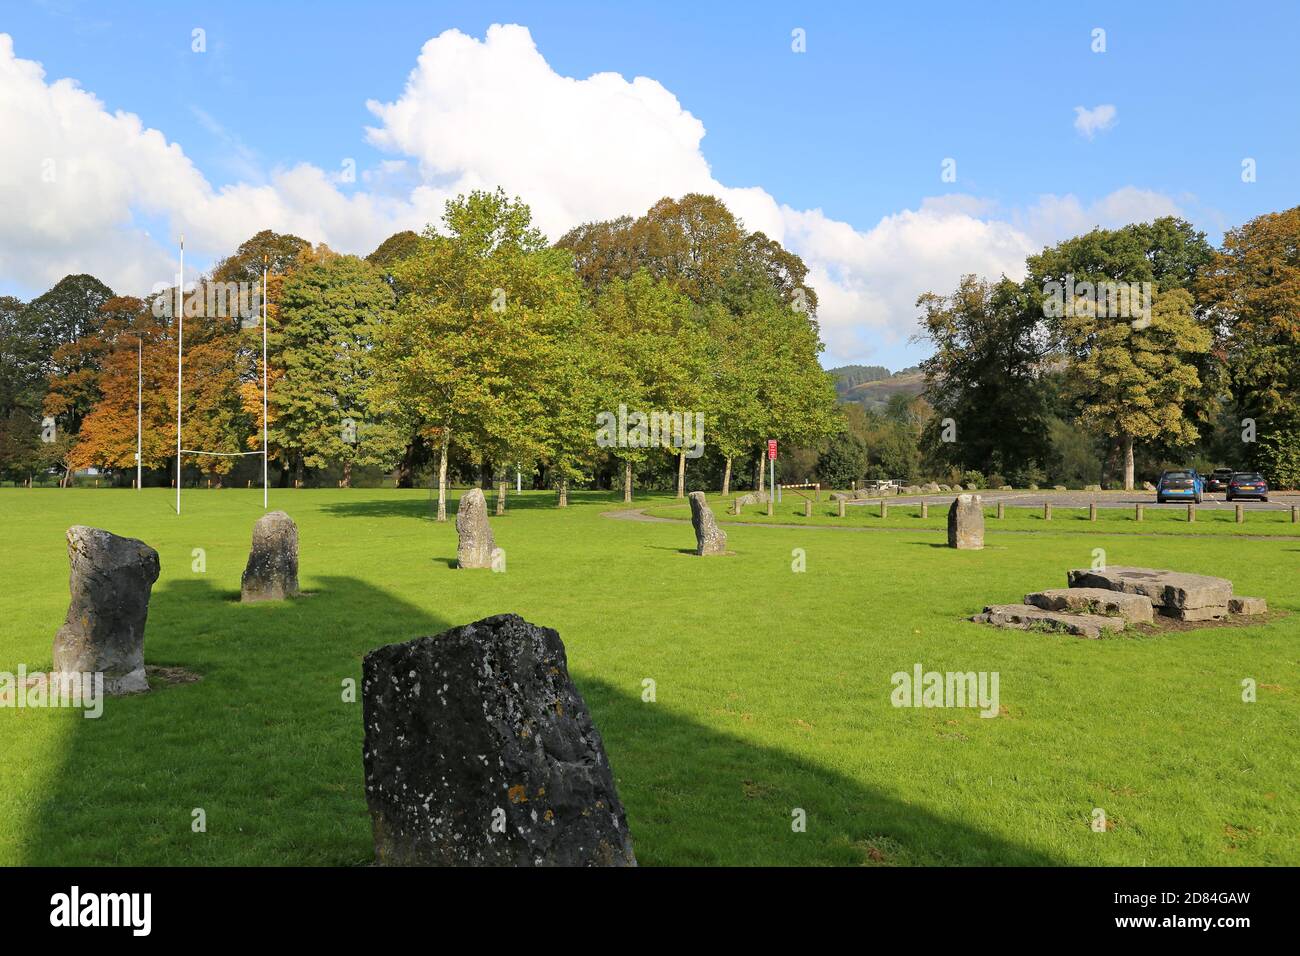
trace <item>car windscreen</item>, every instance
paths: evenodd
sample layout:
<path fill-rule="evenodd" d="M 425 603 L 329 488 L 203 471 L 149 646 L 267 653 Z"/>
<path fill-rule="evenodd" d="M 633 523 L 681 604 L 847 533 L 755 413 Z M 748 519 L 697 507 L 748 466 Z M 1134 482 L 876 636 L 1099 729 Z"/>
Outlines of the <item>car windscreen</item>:
<path fill-rule="evenodd" d="M 1238 473 L 1233 476 L 1234 480 L 1254 482 L 1263 481 L 1262 476 L 1257 473 Z"/>
<path fill-rule="evenodd" d="M 1164 475 L 1164 479 L 1169 480 L 1188 480 L 1192 477 L 1190 473 L 1186 472 L 1169 472 Z"/>

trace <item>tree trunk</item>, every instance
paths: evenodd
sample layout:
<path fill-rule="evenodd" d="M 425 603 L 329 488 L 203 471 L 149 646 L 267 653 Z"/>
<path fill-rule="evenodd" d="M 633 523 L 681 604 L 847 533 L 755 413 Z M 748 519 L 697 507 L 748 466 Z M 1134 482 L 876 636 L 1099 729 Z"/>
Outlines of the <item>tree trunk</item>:
<path fill-rule="evenodd" d="M 439 472 L 438 482 L 439 486 L 437 522 L 443 522 L 447 521 L 446 508 L 446 481 L 449 445 L 449 429 L 444 427 L 440 449 Z"/>
<path fill-rule="evenodd" d="M 1132 491 L 1134 486 L 1134 457 L 1133 438 L 1130 434 L 1122 437 L 1123 448 L 1124 468 L 1124 491 Z"/>
<path fill-rule="evenodd" d="M 678 466 L 677 489 L 676 497 L 680 499 L 685 497 L 684 484 L 684 480 L 686 465 L 686 457 L 684 452 L 678 453 L 679 462 Z"/>
<path fill-rule="evenodd" d="M 760 496 L 764 493 L 766 485 L 765 463 L 763 454 L 760 450 L 757 460 L 757 466 L 758 474 L 756 486 Z"/>
<path fill-rule="evenodd" d="M 632 464 L 630 460 L 625 462 L 624 467 L 624 503 L 628 504 L 632 504 Z"/>
<path fill-rule="evenodd" d="M 568 500 L 567 497 L 567 478 L 561 478 L 559 485 L 559 492 L 558 507 L 563 508 L 567 507 Z"/>
<path fill-rule="evenodd" d="M 294 467 L 294 488 L 301 488 L 305 477 L 305 465 L 303 456 L 300 454 L 295 456 Z"/>
<path fill-rule="evenodd" d="M 503 480 L 498 483 L 498 493 L 496 505 L 496 515 L 501 516 L 505 514 L 506 506 L 506 499 L 508 482 Z"/>
<path fill-rule="evenodd" d="M 344 463 L 343 476 L 341 487 L 346 488 L 351 488 L 352 470 L 352 462 L 349 460 Z"/>
<path fill-rule="evenodd" d="M 732 466 L 732 456 L 727 456 L 725 462 L 725 467 L 724 476 L 721 494 L 724 498 L 728 496 L 730 491 L 730 485 Z"/>

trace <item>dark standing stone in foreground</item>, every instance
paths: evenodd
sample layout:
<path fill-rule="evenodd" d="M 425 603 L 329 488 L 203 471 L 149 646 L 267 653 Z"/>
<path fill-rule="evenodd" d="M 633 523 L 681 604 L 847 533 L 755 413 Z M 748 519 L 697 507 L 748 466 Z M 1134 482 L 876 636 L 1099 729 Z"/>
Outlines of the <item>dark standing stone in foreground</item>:
<path fill-rule="evenodd" d="M 480 488 L 473 488 L 461 496 L 458 503 L 456 517 L 456 528 L 458 535 L 457 565 L 461 568 L 492 568 L 492 554 L 495 549 L 494 538 L 488 521 L 485 496 Z"/>
<path fill-rule="evenodd" d="M 510 614 L 495 616 L 430 637 L 382 647 L 368 653 L 363 662 L 364 760 L 366 795 L 371 815 L 377 863 L 394 865 L 611 866 L 635 865 L 630 835 L 600 735 L 568 673 L 564 647 L 558 633 Z"/>
<path fill-rule="evenodd" d="M 284 511 L 273 511 L 262 516 L 255 524 L 250 555 L 241 580 L 241 601 L 245 603 L 268 600 L 284 600 L 298 595 L 298 535 L 296 525 Z"/>
<path fill-rule="evenodd" d="M 703 556 L 718 555 L 725 555 L 727 536 L 718 526 L 711 509 L 703 492 L 690 492 L 689 497 L 692 515 L 692 524 L 697 540 L 697 555 Z"/>
<path fill-rule="evenodd" d="M 118 695 L 149 690 L 143 659 L 144 632 L 152 586 L 160 574 L 159 553 L 142 542 L 85 526 L 72 526 L 66 533 L 71 570 L 70 581 L 71 600 L 64 625 L 58 630 L 53 645 L 53 671 L 69 673 L 103 673 L 105 694 Z"/>
<path fill-rule="evenodd" d="M 983 549 L 984 521 L 981 497 L 977 495 L 963 494 L 955 498 L 949 509 L 947 527 L 949 547 L 960 549 Z"/>

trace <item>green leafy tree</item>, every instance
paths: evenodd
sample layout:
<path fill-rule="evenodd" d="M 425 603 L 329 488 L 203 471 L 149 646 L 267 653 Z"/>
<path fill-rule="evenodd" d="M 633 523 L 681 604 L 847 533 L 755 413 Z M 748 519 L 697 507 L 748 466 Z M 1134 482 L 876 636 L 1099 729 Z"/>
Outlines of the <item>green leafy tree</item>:
<path fill-rule="evenodd" d="M 273 337 L 282 371 L 271 397 L 275 410 L 273 433 L 278 444 L 301 455 L 307 466 L 318 468 L 341 461 L 344 487 L 350 487 L 354 463 L 392 466 L 405 444 L 407 435 L 392 418 L 375 414 L 367 398 L 373 373 L 372 348 L 378 329 L 393 316 L 394 294 L 377 269 L 354 256 L 326 256 L 287 277 L 280 304 L 280 328 Z"/>

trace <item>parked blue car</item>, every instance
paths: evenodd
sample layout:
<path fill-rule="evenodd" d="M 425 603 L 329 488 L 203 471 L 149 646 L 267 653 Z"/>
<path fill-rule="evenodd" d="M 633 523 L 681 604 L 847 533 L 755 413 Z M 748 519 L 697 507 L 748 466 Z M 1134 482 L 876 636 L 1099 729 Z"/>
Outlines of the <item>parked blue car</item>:
<path fill-rule="evenodd" d="M 1157 484 L 1156 497 L 1158 503 L 1164 503 L 1168 501 L 1193 501 L 1199 504 L 1203 499 L 1203 483 L 1200 475 L 1193 469 L 1162 472 Z"/>
<path fill-rule="evenodd" d="M 1269 487 L 1267 482 L 1262 475 L 1256 472 L 1240 472 L 1233 475 L 1227 489 L 1226 500 L 1231 501 L 1243 498 L 1257 498 L 1265 502 L 1268 502 Z"/>

